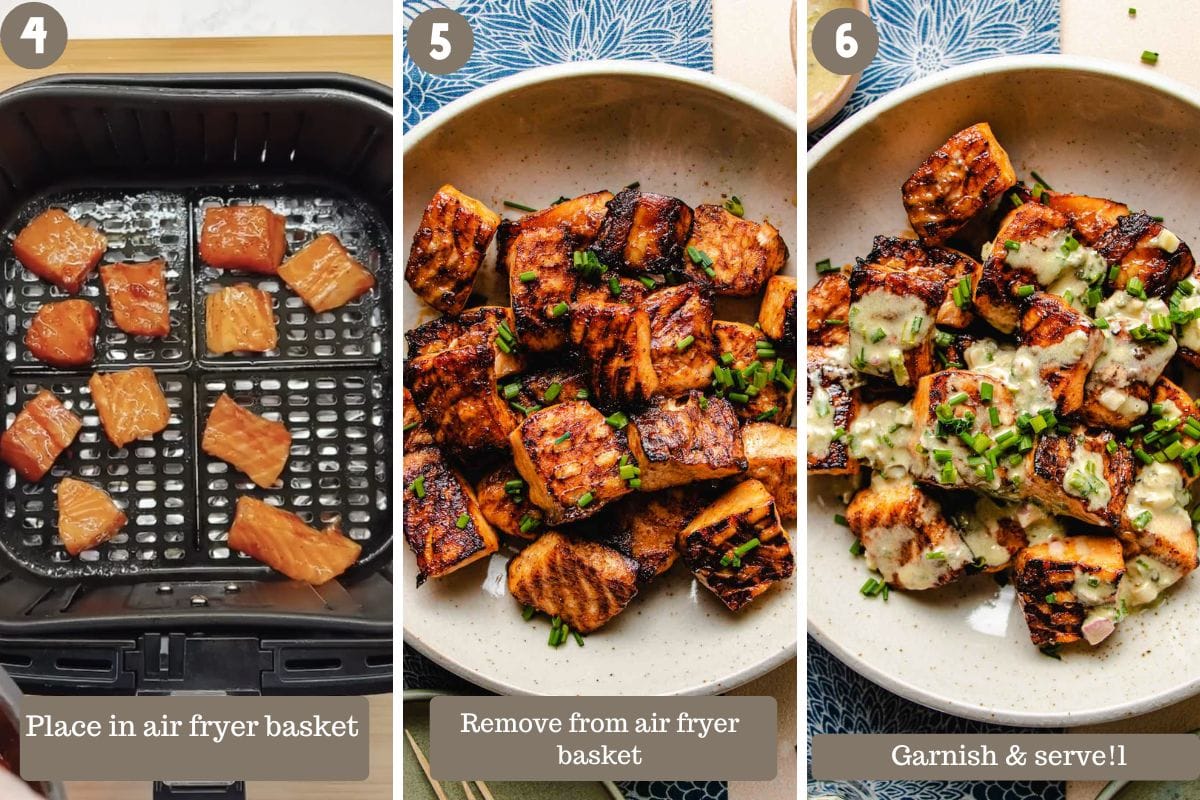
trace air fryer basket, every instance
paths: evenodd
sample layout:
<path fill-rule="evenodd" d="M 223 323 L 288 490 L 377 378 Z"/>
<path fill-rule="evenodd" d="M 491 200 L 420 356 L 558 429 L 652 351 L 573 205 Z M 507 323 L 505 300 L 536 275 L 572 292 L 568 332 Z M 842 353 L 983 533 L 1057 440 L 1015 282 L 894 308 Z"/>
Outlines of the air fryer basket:
<path fill-rule="evenodd" d="M 0 411 L 6 425 L 39 387 L 50 388 L 80 414 L 85 428 L 42 483 L 27 485 L 4 466 L 0 488 L 0 662 L 24 687 L 57 692 L 157 692 L 213 690 L 243 693 L 365 692 L 391 689 L 391 435 L 392 115 L 390 90 L 367 81 L 336 75 L 189 76 L 63 76 L 34 81 L 0 94 L 0 323 Z M 26 323 L 40 304 L 63 293 L 30 275 L 13 258 L 10 238 L 47 205 L 60 207 L 107 232 L 110 246 L 105 261 L 167 258 L 173 334 L 161 340 L 127 336 L 114 326 L 97 278 L 83 290 L 102 312 L 94 370 L 149 366 L 158 374 L 173 415 L 167 431 L 118 451 L 105 439 L 85 387 L 91 370 L 52 370 L 27 356 L 22 340 Z M 332 232 L 377 275 L 377 289 L 341 309 L 315 315 L 277 278 L 212 270 L 199 260 L 195 244 L 204 207 L 245 202 L 263 202 L 286 216 L 290 251 L 322 232 Z M 320 588 L 283 580 L 261 564 L 230 551 L 224 542 L 238 495 L 272 498 L 318 527 L 338 517 L 345 532 L 364 547 L 358 566 Z M 259 490 L 228 465 L 205 455 L 197 446 L 209 408 L 222 391 L 253 410 L 283 419 L 293 432 L 293 451 L 279 490 Z M 273 294 L 280 333 L 279 351 L 250 358 L 211 355 L 205 348 L 203 298 L 215 285 L 248 281 Z M 57 541 L 53 488 L 65 474 L 94 481 L 124 501 L 129 522 L 118 537 L 81 557 L 70 558 Z"/>

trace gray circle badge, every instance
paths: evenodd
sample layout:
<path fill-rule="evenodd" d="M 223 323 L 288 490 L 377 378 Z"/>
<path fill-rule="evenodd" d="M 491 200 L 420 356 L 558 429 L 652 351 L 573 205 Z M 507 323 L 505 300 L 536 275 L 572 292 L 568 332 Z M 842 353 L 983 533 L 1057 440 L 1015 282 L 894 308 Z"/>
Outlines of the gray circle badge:
<path fill-rule="evenodd" d="M 442 75 L 453 73 L 465 65 L 473 50 L 474 40 L 471 26 L 464 16 L 452 10 L 444 8 L 435 8 L 420 13 L 411 23 L 407 32 L 406 45 L 409 54 L 415 64 L 427 73 Z"/>
<path fill-rule="evenodd" d="M 814 27 L 811 40 L 813 54 L 820 64 L 834 74 L 846 75 L 859 73 L 866 69 L 876 54 L 879 46 L 878 31 L 869 16 L 855 9 L 843 8 L 833 10 L 822 16 Z"/>
<path fill-rule="evenodd" d="M 28 69 L 40 69 L 49 66 L 59 59 L 64 52 L 68 39 L 67 26 L 62 16 L 52 6 L 39 2 L 27 2 L 16 6 L 5 17 L 0 26 L 0 46 L 9 59 L 19 66 Z"/>

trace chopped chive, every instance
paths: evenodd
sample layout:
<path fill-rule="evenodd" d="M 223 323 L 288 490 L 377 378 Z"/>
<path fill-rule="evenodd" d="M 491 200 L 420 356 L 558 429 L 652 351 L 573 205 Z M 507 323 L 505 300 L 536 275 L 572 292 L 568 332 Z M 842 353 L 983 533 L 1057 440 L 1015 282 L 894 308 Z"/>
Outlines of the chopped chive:
<path fill-rule="evenodd" d="M 403 426 L 403 432 L 407 432 L 411 430 L 417 426 L 420 422 L 415 421 L 408 423 Z"/>
<path fill-rule="evenodd" d="M 1132 523 L 1135 529 L 1142 530 L 1151 522 L 1153 516 L 1151 511 L 1144 511 L 1132 520 Z"/>
<path fill-rule="evenodd" d="M 834 266 L 830 259 L 826 258 L 817 262 L 815 266 L 818 274 L 823 274 L 836 271 L 840 271 L 840 267 Z"/>
<path fill-rule="evenodd" d="M 589 398 L 589 390 L 585 388 L 577 390 L 576 397 L 577 400 L 585 400 Z"/>
<path fill-rule="evenodd" d="M 1000 418 L 998 409 L 994 406 L 989 408 L 989 421 L 994 428 L 1000 425 Z"/>
<path fill-rule="evenodd" d="M 462 513 L 457 519 L 455 524 L 458 529 L 465 529 L 469 522 L 469 515 L 466 513 Z"/>
<path fill-rule="evenodd" d="M 623 412 L 618 411 L 605 418 L 606 423 L 618 430 L 625 428 L 628 423 L 628 416 Z"/>
<path fill-rule="evenodd" d="M 565 442 L 570 439 L 572 435 L 570 431 L 565 432 L 554 440 L 555 445 Z"/>
<path fill-rule="evenodd" d="M 512 345 L 503 338 L 498 336 L 494 342 L 501 351 L 507 354 L 511 354 L 513 351 Z"/>
<path fill-rule="evenodd" d="M 766 421 L 772 418 L 777 414 L 779 410 L 777 406 L 771 406 L 771 407 L 755 416 L 755 421 Z"/>
<path fill-rule="evenodd" d="M 572 630 L 571 634 L 579 647 L 584 647 L 584 638 L 578 630 Z"/>
<path fill-rule="evenodd" d="M 1129 7 L 1128 10 L 1128 16 L 1133 17 L 1135 17 L 1137 13 L 1137 9 L 1134 7 Z"/>
<path fill-rule="evenodd" d="M 1115 454 L 1118 449 L 1118 445 L 1115 440 L 1111 440 L 1106 443 L 1106 451 L 1110 454 Z"/>
<path fill-rule="evenodd" d="M 1109 324 L 1106 318 L 1099 317 L 1094 320 L 1095 327 L 1102 329 L 1109 329 Z"/>
<path fill-rule="evenodd" d="M 855 539 L 850 546 L 849 551 L 853 556 L 861 556 L 866 550 L 859 539 Z"/>
<path fill-rule="evenodd" d="M 638 477 L 641 471 L 635 466 L 631 464 L 627 464 L 619 467 L 619 475 L 623 480 L 627 480 Z"/>
<path fill-rule="evenodd" d="M 689 348 L 694 343 L 695 339 L 694 335 L 688 335 L 676 343 L 676 349 L 681 352 Z"/>
<path fill-rule="evenodd" d="M 541 408 L 540 404 L 527 407 L 515 402 L 510 402 L 510 406 L 524 415 L 528 416 Z"/>
<path fill-rule="evenodd" d="M 733 195 L 723 203 L 724 208 L 732 214 L 738 217 L 743 217 L 745 213 L 743 203 L 737 195 Z"/>
<path fill-rule="evenodd" d="M 833 515 L 833 519 L 834 523 L 839 525 L 848 527 L 848 522 L 845 516 L 839 513 Z"/>
<path fill-rule="evenodd" d="M 529 605 L 525 605 L 522 610 L 522 616 L 525 621 L 529 621 L 533 617 L 535 610 L 533 606 Z"/>
<path fill-rule="evenodd" d="M 628 486 L 633 489 L 639 489 L 642 484 L 642 480 L 636 477 L 628 480 Z"/>
<path fill-rule="evenodd" d="M 655 289 L 657 285 L 654 279 L 647 276 L 638 276 L 638 279 L 646 289 L 651 291 Z"/>
<path fill-rule="evenodd" d="M 1009 195 L 1010 203 L 1015 207 L 1019 207 L 1023 204 L 1023 200 L 1016 194 L 1014 193 Z"/>
<path fill-rule="evenodd" d="M 1153 65 L 1158 62 L 1159 54 L 1154 51 L 1144 50 L 1141 55 L 1141 59 L 1142 63 Z"/>
<path fill-rule="evenodd" d="M 1126 288 L 1126 292 L 1132 296 L 1145 300 L 1146 296 L 1143 283 L 1138 277 L 1134 276 L 1129 279 Z"/>
<path fill-rule="evenodd" d="M 419 476 L 410 484 L 409 489 L 415 494 L 418 499 L 423 499 L 426 495 L 424 484 L 424 476 Z"/>
<path fill-rule="evenodd" d="M 595 496 L 590 490 L 579 497 L 577 501 L 577 506 L 580 508 L 584 508 L 590 504 L 595 498 Z"/>
<path fill-rule="evenodd" d="M 621 295 L 621 286 L 619 280 L 616 276 L 612 276 L 609 280 L 608 285 L 610 294 L 615 297 Z"/>
<path fill-rule="evenodd" d="M 742 557 L 762 544 L 758 538 L 752 538 L 734 549 L 733 552 L 737 557 Z"/>
<path fill-rule="evenodd" d="M 1030 175 L 1046 189 L 1053 190 L 1051 185 L 1035 170 L 1031 170 Z"/>
<path fill-rule="evenodd" d="M 721 355 L 720 360 L 723 365 L 728 366 L 734 362 L 734 358 L 733 354 L 729 352 L 726 352 Z"/>
<path fill-rule="evenodd" d="M 935 560 L 944 561 L 948 558 L 943 551 L 932 551 L 927 553 L 925 557 L 928 560 Z"/>
<path fill-rule="evenodd" d="M 510 208 L 527 212 L 532 212 L 537 211 L 537 209 L 527 205 L 511 200 L 504 200 L 503 205 Z"/>
<path fill-rule="evenodd" d="M 1019 242 L 1009 239 L 1004 242 L 1004 246 L 1007 250 L 1012 251 L 1019 251 L 1021 246 Z"/>
<path fill-rule="evenodd" d="M 727 395 L 728 399 L 736 403 L 744 404 L 749 402 L 750 397 L 751 396 L 745 393 L 733 392 Z"/>
<path fill-rule="evenodd" d="M 559 318 L 569 310 L 569 305 L 565 302 L 559 302 L 549 310 L 549 316 L 553 319 Z"/>
<path fill-rule="evenodd" d="M 511 400 L 517 396 L 520 391 L 519 383 L 513 382 L 504 385 L 502 391 L 503 397 L 507 400 Z"/>
<path fill-rule="evenodd" d="M 1018 297 L 1024 298 L 1028 297 L 1034 293 L 1037 287 L 1027 284 L 1020 286 L 1017 290 Z"/>
<path fill-rule="evenodd" d="M 526 283 L 530 282 L 536 279 L 537 275 L 536 271 L 531 270 L 520 273 L 518 277 L 520 281 Z"/>
<path fill-rule="evenodd" d="M 519 524 L 519 530 L 523 533 L 527 533 L 536 528 L 540 525 L 540 521 L 528 514 L 525 514 L 522 518 Z"/>
<path fill-rule="evenodd" d="M 562 388 L 562 384 L 554 381 L 547 389 L 544 394 L 543 399 L 545 403 L 553 403 L 560 395 Z"/>

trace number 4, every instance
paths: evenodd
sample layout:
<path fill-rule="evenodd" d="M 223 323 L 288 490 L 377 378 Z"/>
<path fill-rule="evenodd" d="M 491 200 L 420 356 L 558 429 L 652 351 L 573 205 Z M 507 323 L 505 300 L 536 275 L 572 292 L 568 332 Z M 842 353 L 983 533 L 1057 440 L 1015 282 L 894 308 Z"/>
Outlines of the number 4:
<path fill-rule="evenodd" d="M 431 45 L 430 57 L 439 61 L 444 60 L 450 56 L 451 52 L 451 42 L 443 35 L 451 29 L 449 23 L 432 23 L 430 46 Z"/>
<path fill-rule="evenodd" d="M 19 38 L 24 39 L 32 39 L 35 43 L 34 48 L 37 55 L 45 54 L 45 42 L 47 35 L 45 28 L 44 17 L 38 16 L 31 16 L 28 20 Z"/>

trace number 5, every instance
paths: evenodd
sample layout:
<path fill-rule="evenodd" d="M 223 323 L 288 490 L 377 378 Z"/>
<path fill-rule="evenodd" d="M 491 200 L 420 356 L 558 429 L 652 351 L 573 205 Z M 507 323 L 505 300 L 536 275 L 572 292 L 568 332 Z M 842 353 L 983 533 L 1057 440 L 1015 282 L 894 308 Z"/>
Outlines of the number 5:
<path fill-rule="evenodd" d="M 45 53 L 45 41 L 47 34 L 44 25 L 44 17 L 38 16 L 31 16 L 28 20 L 19 38 L 24 39 L 32 39 L 35 43 L 35 53 L 40 55 Z"/>
<path fill-rule="evenodd" d="M 430 46 L 431 45 L 430 57 L 439 61 L 444 60 L 450 56 L 451 52 L 451 42 L 443 35 L 449 31 L 450 27 L 449 23 L 432 23 Z"/>
<path fill-rule="evenodd" d="M 838 26 L 835 33 L 835 47 L 838 54 L 841 58 L 848 59 L 853 57 L 857 54 L 859 47 L 857 40 L 851 35 L 852 29 L 852 23 L 847 22 Z"/>

